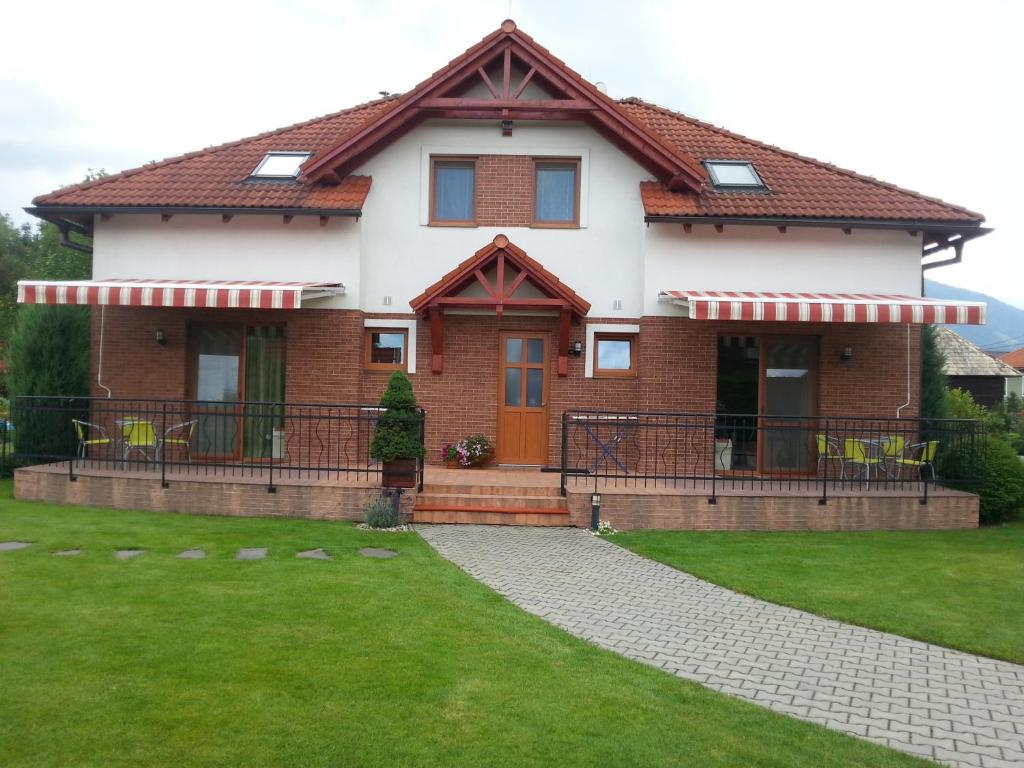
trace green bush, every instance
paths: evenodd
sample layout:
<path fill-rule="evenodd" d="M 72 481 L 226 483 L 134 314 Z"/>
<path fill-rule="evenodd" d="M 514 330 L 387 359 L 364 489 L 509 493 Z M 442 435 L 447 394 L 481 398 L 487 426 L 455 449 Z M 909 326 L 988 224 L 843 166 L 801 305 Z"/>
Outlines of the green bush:
<path fill-rule="evenodd" d="M 986 437 L 975 462 L 968 451 L 949 451 L 939 457 L 940 474 L 952 479 L 944 481 L 944 484 L 979 494 L 981 522 L 987 524 L 999 523 L 1014 518 L 1024 506 L 1024 463 L 1004 436 L 992 434 Z"/>
<path fill-rule="evenodd" d="M 948 402 L 946 392 L 947 378 L 944 373 L 945 358 L 936 341 L 936 326 L 926 325 L 922 327 L 921 350 L 921 406 L 920 413 L 923 418 L 940 419 L 948 417 Z"/>
<path fill-rule="evenodd" d="M 416 402 L 411 383 L 404 372 L 396 371 L 391 375 L 388 385 L 378 404 L 384 409 L 379 415 L 370 451 L 371 456 L 383 462 L 387 462 L 402 458 L 415 459 L 423 458 L 425 454 L 422 434 L 423 424 L 422 416 L 416 406 Z"/>
<path fill-rule="evenodd" d="M 364 521 L 369 527 L 376 528 L 391 528 L 399 525 L 399 516 L 397 511 L 393 505 L 391 499 L 384 496 L 378 496 L 371 500 L 364 511 Z"/>

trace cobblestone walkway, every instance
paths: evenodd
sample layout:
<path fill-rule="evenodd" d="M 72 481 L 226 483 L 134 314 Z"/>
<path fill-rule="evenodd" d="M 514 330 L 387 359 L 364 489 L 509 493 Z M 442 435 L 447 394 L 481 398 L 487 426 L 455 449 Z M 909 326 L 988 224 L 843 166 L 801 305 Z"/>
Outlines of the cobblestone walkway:
<path fill-rule="evenodd" d="M 575 635 L 642 662 L 780 712 L 954 766 L 1024 766 L 1024 668 L 830 620 L 747 597 L 638 556 L 578 529 L 453 525 L 416 526 L 423 538 L 445 557 L 516 604 Z"/>

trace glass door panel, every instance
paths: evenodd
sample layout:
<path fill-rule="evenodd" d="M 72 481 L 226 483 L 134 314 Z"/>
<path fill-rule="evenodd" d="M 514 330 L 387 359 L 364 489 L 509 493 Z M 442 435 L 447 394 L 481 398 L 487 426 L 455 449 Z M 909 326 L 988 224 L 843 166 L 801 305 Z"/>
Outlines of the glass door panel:
<path fill-rule="evenodd" d="M 502 371 L 500 380 L 497 451 L 499 461 L 506 463 L 531 464 L 543 464 L 547 458 L 547 410 L 546 401 L 547 339 L 543 336 L 531 336 L 523 334 L 502 333 L 500 366 Z"/>
<path fill-rule="evenodd" d="M 195 357 L 195 396 L 200 402 L 196 416 L 195 453 L 203 456 L 232 457 L 237 454 L 240 431 L 239 416 L 235 405 L 220 406 L 216 403 L 233 403 L 239 400 L 241 395 L 241 327 L 226 325 L 194 326 L 191 341 Z"/>
<path fill-rule="evenodd" d="M 243 455 L 247 458 L 282 458 L 273 455 L 274 431 L 283 432 L 284 426 L 283 408 L 285 380 L 285 330 L 283 326 L 257 326 L 246 328 L 245 377 L 245 400 L 250 404 L 246 406 L 243 428 Z"/>
<path fill-rule="evenodd" d="M 771 472 L 798 473 L 811 472 L 814 467 L 814 417 L 816 413 L 816 370 L 818 355 L 818 339 L 811 337 L 790 337 L 765 340 L 763 354 L 762 399 L 762 471 Z"/>

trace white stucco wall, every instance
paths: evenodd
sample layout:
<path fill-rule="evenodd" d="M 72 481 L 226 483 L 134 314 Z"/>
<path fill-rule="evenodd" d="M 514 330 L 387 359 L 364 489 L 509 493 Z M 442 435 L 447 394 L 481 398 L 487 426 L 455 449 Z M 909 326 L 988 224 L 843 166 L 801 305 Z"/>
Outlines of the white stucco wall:
<path fill-rule="evenodd" d="M 178 215 L 163 223 L 158 215 L 124 214 L 96 222 L 94 278 L 305 280 L 345 283 L 346 295 L 309 303 L 315 307 L 359 308 L 372 313 L 410 313 L 408 301 L 502 232 L 593 304 L 591 316 L 623 318 L 678 314 L 682 309 L 658 300 L 660 290 L 845 291 L 920 295 L 920 239 L 904 232 L 795 228 L 782 235 L 773 227 L 726 226 L 720 234 L 710 225 L 695 225 L 688 235 L 680 224 L 644 224 L 638 183 L 652 176 L 588 126 L 576 123 L 530 123 L 517 120 L 512 137 L 503 137 L 496 121 L 428 121 L 395 142 L 356 171 L 374 177 L 361 220 L 334 217 L 322 228 L 317 217 L 296 217 L 287 225 L 280 216 L 238 216 L 223 224 L 219 215 Z M 581 156 L 581 229 L 535 229 L 527 227 L 427 227 L 430 154 L 469 154 Z"/>
<path fill-rule="evenodd" d="M 263 280 L 342 282 L 346 288 L 346 295 L 317 301 L 310 306 L 357 308 L 360 288 L 359 223 L 350 218 L 332 218 L 322 228 L 317 217 L 296 217 L 286 225 L 281 216 L 241 215 L 224 224 L 219 215 L 176 215 L 167 223 L 157 214 L 122 214 L 105 221 L 97 220 L 95 229 L 93 279 L 137 278 L 199 280 Z"/>
<path fill-rule="evenodd" d="M 659 292 L 668 290 L 763 291 L 890 293 L 920 296 L 920 268 L 921 238 L 902 231 L 854 230 L 848 236 L 839 229 L 789 227 L 784 235 L 774 227 L 728 226 L 719 234 L 712 225 L 694 225 L 689 235 L 680 224 L 657 223 L 650 225 L 645 234 L 644 315 L 681 315 L 682 308 L 658 300 Z"/>

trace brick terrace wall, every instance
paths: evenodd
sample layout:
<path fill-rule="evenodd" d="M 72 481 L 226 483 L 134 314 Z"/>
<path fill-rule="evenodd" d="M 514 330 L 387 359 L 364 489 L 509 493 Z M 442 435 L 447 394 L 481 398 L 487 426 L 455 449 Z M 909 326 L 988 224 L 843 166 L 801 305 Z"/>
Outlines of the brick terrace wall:
<path fill-rule="evenodd" d="M 417 327 L 419 372 L 411 376 L 419 402 L 428 411 L 427 460 L 436 461 L 443 444 L 477 432 L 494 438 L 497 421 L 499 334 L 505 330 L 549 333 L 549 464 L 560 463 L 560 414 L 569 407 L 615 410 L 714 412 L 718 335 L 793 334 L 820 336 L 819 409 L 822 415 L 892 417 L 907 398 L 907 326 L 701 322 L 681 318 L 647 317 L 640 320 L 637 377 L 629 379 L 585 379 L 583 357 L 570 357 L 568 377 L 557 376 L 557 317 L 452 315 L 445 318 L 444 371 L 439 375 L 430 374 L 431 344 L 429 325 L 420 320 Z M 115 397 L 188 398 L 187 329 L 188 322 L 287 323 L 286 399 L 292 402 L 376 403 L 385 386 L 389 374 L 362 370 L 363 312 L 347 310 L 250 311 L 107 307 L 102 378 Z M 902 413 L 908 417 L 918 414 L 920 331 L 910 327 L 911 404 Z M 105 394 L 95 383 L 98 362 L 99 310 L 93 310 L 93 394 Z M 570 342 L 585 341 L 585 324 L 571 326 Z M 853 361 L 840 362 L 840 350 L 848 345 L 854 349 Z M 169 342 L 164 348 L 154 342 L 155 330 L 163 329 Z M 587 318 L 591 322 L 636 322 L 610 318 Z M 396 314 L 372 317 L 410 317 Z"/>
<path fill-rule="evenodd" d="M 979 497 L 969 494 L 933 495 L 926 506 L 916 497 L 874 496 L 855 497 L 851 496 L 833 497 L 822 507 L 814 496 L 758 496 L 720 495 L 713 506 L 704 496 L 636 493 L 602 491 L 601 518 L 620 530 L 642 529 L 790 531 L 891 530 L 932 530 L 977 528 L 979 518 Z M 590 493 L 570 491 L 568 497 L 571 524 L 578 527 L 590 527 Z"/>
<path fill-rule="evenodd" d="M 267 493 L 266 486 L 257 483 L 233 482 L 224 478 L 213 481 L 174 479 L 165 490 L 158 479 L 80 475 L 76 482 L 69 482 L 66 474 L 26 468 L 15 471 L 15 499 L 67 505 L 79 505 L 166 512 L 251 517 L 256 516 L 361 521 L 366 505 L 371 498 L 380 495 L 380 489 L 372 487 L 327 485 L 278 485 L 276 493 Z M 407 517 L 411 512 L 414 493 L 402 496 L 401 511 Z"/>

